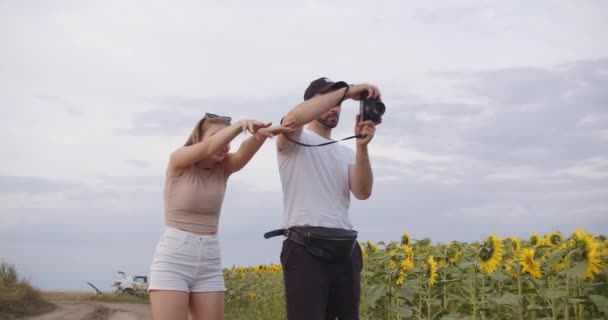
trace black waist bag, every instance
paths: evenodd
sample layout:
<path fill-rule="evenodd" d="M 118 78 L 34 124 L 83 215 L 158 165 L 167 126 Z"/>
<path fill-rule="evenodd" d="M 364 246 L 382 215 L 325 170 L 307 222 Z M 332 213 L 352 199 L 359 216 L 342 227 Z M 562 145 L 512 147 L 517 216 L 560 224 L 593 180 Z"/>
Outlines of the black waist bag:
<path fill-rule="evenodd" d="M 339 263 L 341 264 L 349 262 L 357 244 L 357 232 L 353 230 L 339 229 L 335 228 L 304 226 L 297 227 L 292 227 L 286 230 L 285 235 L 291 240 L 305 247 L 308 252 L 319 259 L 332 263 Z"/>

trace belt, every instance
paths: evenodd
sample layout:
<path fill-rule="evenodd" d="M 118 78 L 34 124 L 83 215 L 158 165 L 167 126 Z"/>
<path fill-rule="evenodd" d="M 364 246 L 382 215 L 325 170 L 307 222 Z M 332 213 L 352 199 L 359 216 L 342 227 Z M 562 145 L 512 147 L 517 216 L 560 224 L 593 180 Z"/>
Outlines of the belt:
<path fill-rule="evenodd" d="M 309 239 L 304 235 L 299 232 L 296 231 L 291 228 L 287 228 L 289 229 L 279 229 L 267 232 L 264 234 L 264 238 L 266 239 L 278 236 L 284 236 L 293 241 L 300 244 L 305 245 L 308 241 Z"/>
<path fill-rule="evenodd" d="M 283 235 L 283 236 L 287 236 L 287 231 L 288 233 L 289 229 L 278 229 L 276 230 L 270 231 L 265 233 L 264 236 L 265 239 L 267 239 L 278 236 Z"/>

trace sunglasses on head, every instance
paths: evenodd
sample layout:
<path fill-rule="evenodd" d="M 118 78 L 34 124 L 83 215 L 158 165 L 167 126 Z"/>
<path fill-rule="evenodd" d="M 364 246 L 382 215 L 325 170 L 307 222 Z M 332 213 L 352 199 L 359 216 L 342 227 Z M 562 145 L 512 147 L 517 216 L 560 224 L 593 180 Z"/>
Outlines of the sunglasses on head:
<path fill-rule="evenodd" d="M 212 113 L 205 113 L 205 115 L 202 120 L 203 121 L 207 118 L 211 119 L 212 118 L 220 118 L 224 120 L 225 124 L 230 125 L 231 123 L 231 117 L 224 116 L 220 116 Z"/>
<path fill-rule="evenodd" d="M 202 130 L 205 119 L 210 118 L 208 119 L 217 118 L 223 119 L 223 120 L 226 125 L 230 125 L 231 123 L 231 117 L 224 116 L 220 116 L 212 113 L 205 113 L 204 117 L 203 118 L 200 122 L 199 129 L 199 136 L 202 136 Z"/>

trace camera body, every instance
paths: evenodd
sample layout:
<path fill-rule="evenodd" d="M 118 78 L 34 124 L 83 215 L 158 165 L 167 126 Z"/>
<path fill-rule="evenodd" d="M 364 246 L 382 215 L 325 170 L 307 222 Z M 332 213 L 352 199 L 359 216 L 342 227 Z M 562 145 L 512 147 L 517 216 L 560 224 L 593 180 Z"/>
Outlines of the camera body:
<path fill-rule="evenodd" d="M 374 123 L 378 123 L 381 117 L 385 111 L 385 106 L 383 102 L 378 99 L 367 99 L 367 92 L 361 94 L 360 103 L 360 121 L 364 121 L 369 120 L 373 121 Z"/>

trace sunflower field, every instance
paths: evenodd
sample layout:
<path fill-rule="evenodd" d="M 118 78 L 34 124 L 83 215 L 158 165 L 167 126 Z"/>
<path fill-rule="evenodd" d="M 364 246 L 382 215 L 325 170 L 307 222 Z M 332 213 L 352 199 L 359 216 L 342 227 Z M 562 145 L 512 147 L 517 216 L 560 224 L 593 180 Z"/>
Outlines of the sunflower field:
<path fill-rule="evenodd" d="M 527 241 L 516 237 L 500 238 L 493 233 L 481 242 L 469 243 L 455 242 L 433 245 L 429 239 L 412 241 L 406 232 L 400 240 L 387 243 L 360 242 L 364 259 L 360 313 L 362 319 L 384 319 L 388 320 L 407 319 L 447 320 L 454 319 L 575 319 L 579 320 L 608 319 L 608 239 L 604 236 L 594 235 L 580 229 L 567 238 L 558 231 L 542 236 L 535 232 Z M 224 271 L 226 282 L 226 319 L 286 319 L 281 265 L 260 265 L 253 267 L 234 267 Z"/>

